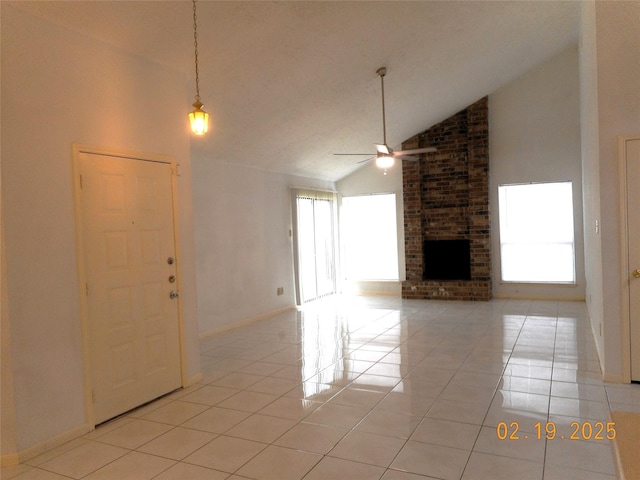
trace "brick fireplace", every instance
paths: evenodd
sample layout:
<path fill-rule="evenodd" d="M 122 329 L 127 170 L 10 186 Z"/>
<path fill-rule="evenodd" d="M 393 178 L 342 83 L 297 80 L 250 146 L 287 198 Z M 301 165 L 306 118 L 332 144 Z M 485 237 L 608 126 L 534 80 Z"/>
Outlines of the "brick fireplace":
<path fill-rule="evenodd" d="M 438 152 L 421 155 L 418 162 L 403 161 L 403 183 L 406 279 L 402 286 L 402 298 L 414 299 L 489 300 L 491 296 L 491 274 L 489 196 L 488 103 L 486 97 L 449 118 L 404 142 L 401 148 L 406 149 L 435 146 Z"/>

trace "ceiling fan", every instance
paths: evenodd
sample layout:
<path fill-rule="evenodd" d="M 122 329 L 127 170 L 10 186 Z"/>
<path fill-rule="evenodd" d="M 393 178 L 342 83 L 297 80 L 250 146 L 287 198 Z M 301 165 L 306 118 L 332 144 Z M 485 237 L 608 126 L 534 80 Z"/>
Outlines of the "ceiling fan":
<path fill-rule="evenodd" d="M 382 104 L 383 141 L 383 144 L 375 144 L 377 153 L 372 158 L 370 153 L 337 153 L 333 155 L 355 155 L 359 156 L 366 155 L 371 157 L 357 163 L 365 163 L 375 158 L 376 165 L 384 170 L 385 176 L 388 168 L 394 165 L 396 159 L 415 161 L 420 159 L 413 155 L 436 152 L 437 148 L 429 147 L 397 151 L 393 151 L 387 144 L 386 135 L 385 101 L 384 92 L 384 77 L 386 74 L 386 67 L 381 67 L 375 72 L 380 76 L 381 82 Z"/>

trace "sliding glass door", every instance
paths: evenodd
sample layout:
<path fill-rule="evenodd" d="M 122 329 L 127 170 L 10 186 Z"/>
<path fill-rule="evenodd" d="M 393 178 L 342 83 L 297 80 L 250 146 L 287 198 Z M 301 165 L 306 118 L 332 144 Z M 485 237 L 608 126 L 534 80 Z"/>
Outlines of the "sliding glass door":
<path fill-rule="evenodd" d="M 296 287 L 298 302 L 300 304 L 336 293 L 336 195 L 332 192 L 308 190 L 294 190 L 296 255 Z"/>

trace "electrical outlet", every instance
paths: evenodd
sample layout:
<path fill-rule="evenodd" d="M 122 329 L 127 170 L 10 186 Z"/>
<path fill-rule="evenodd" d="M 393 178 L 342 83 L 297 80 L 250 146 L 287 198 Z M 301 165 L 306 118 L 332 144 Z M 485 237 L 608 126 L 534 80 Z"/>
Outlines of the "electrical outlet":
<path fill-rule="evenodd" d="M 278 287 L 277 290 L 277 295 L 279 296 L 284 294 L 284 288 L 282 287 Z"/>

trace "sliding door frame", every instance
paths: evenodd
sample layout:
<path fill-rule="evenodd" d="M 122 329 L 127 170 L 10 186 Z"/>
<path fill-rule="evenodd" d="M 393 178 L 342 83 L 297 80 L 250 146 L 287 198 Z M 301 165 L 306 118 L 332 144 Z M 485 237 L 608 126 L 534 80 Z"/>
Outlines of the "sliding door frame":
<path fill-rule="evenodd" d="M 329 201 L 331 206 L 331 233 L 332 237 L 333 277 L 334 286 L 332 294 L 340 291 L 339 282 L 339 262 L 338 199 L 338 194 L 334 191 L 320 190 L 308 188 L 291 187 L 292 220 L 293 230 L 293 241 L 294 279 L 296 299 L 296 304 L 301 305 L 307 302 L 330 294 L 317 296 L 317 287 L 315 298 L 305 298 L 305 293 L 302 284 L 302 277 L 300 251 L 301 243 L 299 227 L 299 217 L 298 198 L 305 198 L 318 201 Z M 314 218 L 314 236 L 315 232 L 316 223 Z"/>

